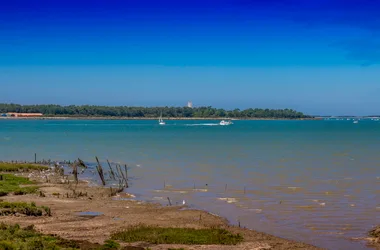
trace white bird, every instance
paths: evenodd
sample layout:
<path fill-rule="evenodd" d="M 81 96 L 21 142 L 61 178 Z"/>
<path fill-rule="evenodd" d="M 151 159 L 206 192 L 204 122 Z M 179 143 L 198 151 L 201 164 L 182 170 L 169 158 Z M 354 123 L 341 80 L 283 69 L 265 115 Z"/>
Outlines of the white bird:
<path fill-rule="evenodd" d="M 182 205 L 185 205 L 186 204 L 185 200 L 183 200 Z"/>

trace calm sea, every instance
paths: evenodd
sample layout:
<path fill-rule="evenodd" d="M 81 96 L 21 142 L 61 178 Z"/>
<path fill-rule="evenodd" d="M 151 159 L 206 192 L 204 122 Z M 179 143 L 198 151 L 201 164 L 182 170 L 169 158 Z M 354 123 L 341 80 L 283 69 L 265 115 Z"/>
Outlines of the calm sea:
<path fill-rule="evenodd" d="M 97 155 L 103 162 L 107 159 L 113 162 L 127 163 L 130 168 L 131 186 L 128 191 L 135 194 L 138 199 L 159 202 L 167 206 L 168 196 L 173 204 L 186 202 L 190 207 L 201 208 L 225 217 L 232 223 L 290 239 L 298 240 L 330 249 L 365 249 L 365 244 L 351 239 L 364 236 L 369 229 L 380 222 L 380 121 L 360 121 L 357 125 L 350 121 L 235 121 L 233 126 L 219 126 L 216 121 L 168 121 L 166 126 L 159 126 L 157 121 L 73 120 L 48 121 L 44 120 L 4 120 L 0 121 L 0 160 L 34 160 L 34 152 L 39 159 L 73 160 L 79 157 L 88 162 L 94 162 Z"/>

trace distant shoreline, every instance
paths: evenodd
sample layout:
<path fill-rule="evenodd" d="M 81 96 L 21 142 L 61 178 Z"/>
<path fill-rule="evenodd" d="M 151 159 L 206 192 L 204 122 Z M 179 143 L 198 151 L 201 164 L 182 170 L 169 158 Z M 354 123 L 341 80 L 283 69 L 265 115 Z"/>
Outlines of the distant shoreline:
<path fill-rule="evenodd" d="M 153 118 L 147 117 L 92 117 L 94 116 L 89 117 L 67 116 L 63 117 L 55 116 L 47 116 L 45 117 L 0 117 L 0 119 L 5 120 L 158 120 L 160 117 L 151 117 Z M 322 118 L 293 118 L 295 119 L 289 118 L 231 118 L 221 117 L 205 118 L 199 117 L 183 118 L 175 118 L 173 117 L 169 118 L 163 117 L 164 120 L 223 120 L 227 119 L 236 120 L 322 120 Z"/>

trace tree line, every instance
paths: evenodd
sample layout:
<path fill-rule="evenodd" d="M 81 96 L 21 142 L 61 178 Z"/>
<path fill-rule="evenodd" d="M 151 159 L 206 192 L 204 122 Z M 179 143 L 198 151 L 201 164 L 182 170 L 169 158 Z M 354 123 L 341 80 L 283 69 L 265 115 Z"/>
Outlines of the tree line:
<path fill-rule="evenodd" d="M 284 118 L 288 119 L 313 118 L 312 117 L 296 111 L 292 109 L 265 109 L 251 108 L 243 110 L 237 109 L 231 110 L 219 109 L 211 107 L 197 107 L 193 108 L 183 107 L 139 107 L 117 106 L 97 106 L 83 105 L 79 106 L 73 105 L 66 106 L 54 105 L 30 105 L 8 104 L 0 104 L 0 113 L 14 112 L 21 113 L 41 113 L 45 116 L 67 116 L 88 117 L 92 116 L 111 117 L 124 117 L 147 118 L 151 118 L 158 117 L 162 114 L 163 117 L 177 118 L 216 118 L 220 117 L 237 118 Z"/>

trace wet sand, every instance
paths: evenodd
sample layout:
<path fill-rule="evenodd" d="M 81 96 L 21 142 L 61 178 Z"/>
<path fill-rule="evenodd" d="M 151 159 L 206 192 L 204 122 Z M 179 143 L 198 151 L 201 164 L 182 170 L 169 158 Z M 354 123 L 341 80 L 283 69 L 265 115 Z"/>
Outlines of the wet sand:
<path fill-rule="evenodd" d="M 135 243 L 131 245 L 146 247 L 153 249 L 163 249 L 184 247 L 186 249 L 321 249 L 313 246 L 280 238 L 255 231 L 228 225 L 226 219 L 198 210 L 188 210 L 183 206 L 162 206 L 158 204 L 140 202 L 135 200 L 127 193 L 122 193 L 110 198 L 110 188 L 90 187 L 86 182 L 82 182 L 77 185 L 56 183 L 61 180 L 50 177 L 50 183 L 40 183 L 40 189 L 46 196 L 41 198 L 38 193 L 33 195 L 13 196 L 1 197 L 6 201 L 17 201 L 34 202 L 38 205 L 50 206 L 52 213 L 52 217 L 0 216 L 0 222 L 17 223 L 23 226 L 34 224 L 36 229 L 47 234 L 54 234 L 68 239 L 79 240 L 85 240 L 95 243 L 102 243 L 110 237 L 111 233 L 132 225 L 141 224 L 168 227 L 181 227 L 200 228 L 221 227 L 235 233 L 240 233 L 244 238 L 244 242 L 236 246 L 204 246 L 154 245 L 143 243 Z M 86 195 L 76 198 L 70 198 L 74 189 L 76 194 L 81 192 Z M 42 181 L 45 177 L 39 176 L 31 179 Z M 82 216 L 79 212 L 89 212 L 88 216 Z"/>

